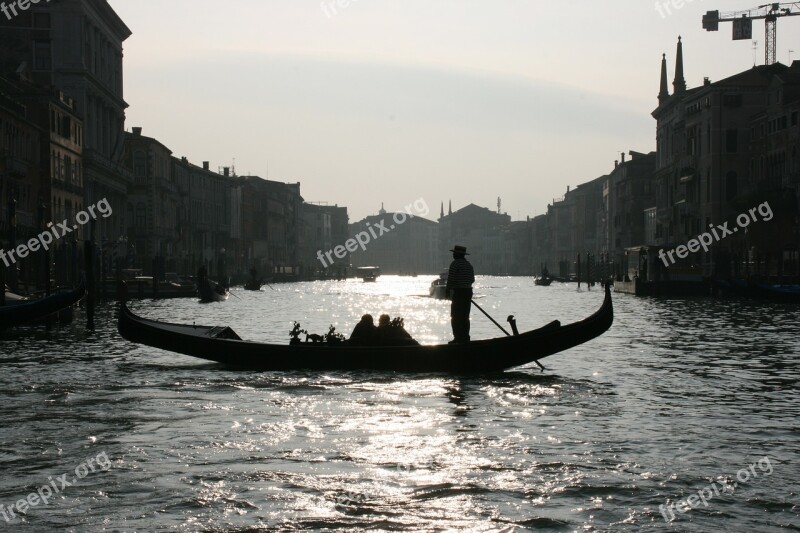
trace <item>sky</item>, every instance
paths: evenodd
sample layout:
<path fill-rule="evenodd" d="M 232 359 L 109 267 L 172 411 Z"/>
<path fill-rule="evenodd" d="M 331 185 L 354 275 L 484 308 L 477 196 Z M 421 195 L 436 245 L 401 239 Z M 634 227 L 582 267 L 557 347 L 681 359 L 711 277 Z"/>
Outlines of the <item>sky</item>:
<path fill-rule="evenodd" d="M 741 11 L 761 4 L 748 0 L 624 0 L 525 0 L 176 0 L 154 2 L 108 0 L 134 34 L 123 44 L 127 130 L 136 126 L 194 164 L 209 160 L 213 169 L 233 165 L 238 174 L 300 183 L 304 200 L 348 206 L 351 222 L 376 213 L 383 202 L 391 212 L 422 198 L 435 220 L 442 202 L 455 210 L 472 203 L 496 210 L 499 197 L 504 211 L 517 221 L 546 212 L 547 205 L 573 187 L 610 172 L 622 152 L 655 150 L 655 122 L 650 114 L 656 108 L 662 52 L 667 54 L 670 89 L 678 35 L 683 36 L 685 77 L 690 88 L 702 84 L 704 77 L 720 80 L 764 61 L 764 21 L 753 22 L 754 41 L 733 41 L 731 23 L 721 23 L 719 32 L 705 32 L 700 22 L 706 10 Z M 778 60 L 785 64 L 800 57 L 800 17 L 785 17 L 778 20 Z"/>

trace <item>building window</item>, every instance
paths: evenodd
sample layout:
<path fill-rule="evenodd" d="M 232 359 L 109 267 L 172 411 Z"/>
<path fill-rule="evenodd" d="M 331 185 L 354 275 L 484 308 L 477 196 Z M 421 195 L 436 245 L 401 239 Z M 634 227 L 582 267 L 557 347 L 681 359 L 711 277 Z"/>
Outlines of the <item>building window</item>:
<path fill-rule="evenodd" d="M 34 41 L 34 70 L 41 71 L 47 71 L 51 70 L 52 57 L 51 54 L 51 45 L 50 41 Z"/>
<path fill-rule="evenodd" d="M 738 150 L 738 131 L 734 129 L 726 130 L 726 153 L 736 153 Z"/>
<path fill-rule="evenodd" d="M 726 176 L 726 200 L 730 201 L 734 199 L 737 195 L 737 174 L 733 171 L 729 171 Z"/>
<path fill-rule="evenodd" d="M 742 95 L 732 94 L 728 94 L 723 96 L 723 106 L 731 108 L 737 108 L 742 106 Z"/>
<path fill-rule="evenodd" d="M 50 29 L 51 25 L 50 13 L 41 12 L 33 13 L 33 27 L 41 29 Z"/>
<path fill-rule="evenodd" d="M 138 202 L 136 208 L 136 227 L 143 228 L 146 226 L 146 208 L 144 203 Z"/>
<path fill-rule="evenodd" d="M 146 183 L 146 175 L 147 169 L 146 160 L 146 156 L 145 152 L 141 150 L 134 151 L 134 175 L 138 183 Z"/>

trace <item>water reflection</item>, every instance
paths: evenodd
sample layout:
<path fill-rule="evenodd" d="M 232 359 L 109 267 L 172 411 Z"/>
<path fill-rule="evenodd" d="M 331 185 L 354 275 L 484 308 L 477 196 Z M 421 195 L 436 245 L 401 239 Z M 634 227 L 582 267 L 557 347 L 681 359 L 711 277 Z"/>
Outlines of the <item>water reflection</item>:
<path fill-rule="evenodd" d="M 60 499 L 24 518 L 28 530 L 227 530 L 268 529 L 499 530 L 512 526 L 524 529 L 583 530 L 667 529 L 657 506 L 696 491 L 768 454 L 774 458 L 774 474 L 681 519 L 671 528 L 682 531 L 743 530 L 773 531 L 797 518 L 790 499 L 797 475 L 797 446 L 798 309 L 733 301 L 639 299 L 617 295 L 615 325 L 603 338 L 546 359 L 547 373 L 531 367 L 488 376 L 233 371 L 203 361 L 127 343 L 116 335 L 113 305 L 98 309 L 97 332 L 87 335 L 79 323 L 49 333 L 22 329 L 3 336 L 0 390 L 5 422 L 0 431 L 0 504 L 15 502 L 40 484 L 104 450 L 113 461 L 111 470 L 88 478 Z M 137 302 L 134 308 L 144 316 L 188 323 L 230 325 L 246 339 L 286 343 L 292 320 L 300 318 L 309 329 L 324 332 L 331 323 L 346 334 L 365 311 L 404 316 L 410 332 L 425 343 L 450 340 L 448 303 L 424 298 L 430 279 L 384 277 L 376 284 L 326 282 L 278 286 L 276 291 L 237 292 L 241 298 L 202 307 L 192 300 Z M 577 291 L 566 284 L 537 289 L 528 279 L 482 278 L 476 283 L 482 306 L 496 318 L 515 313 L 523 332 L 558 318 L 563 323 L 583 318 L 600 307 L 602 291 Z M 495 325 L 473 312 L 473 333 L 478 339 L 498 336 Z"/>

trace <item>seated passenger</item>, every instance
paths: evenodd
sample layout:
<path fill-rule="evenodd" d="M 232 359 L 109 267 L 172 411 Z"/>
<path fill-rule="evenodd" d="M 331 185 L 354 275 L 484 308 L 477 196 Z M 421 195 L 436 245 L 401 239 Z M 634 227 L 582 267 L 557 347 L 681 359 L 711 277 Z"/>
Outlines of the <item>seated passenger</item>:
<path fill-rule="evenodd" d="M 371 314 L 364 314 L 359 322 L 355 327 L 348 341 L 350 344 L 367 345 L 372 345 L 377 343 L 378 329 L 374 324 L 374 320 Z"/>
<path fill-rule="evenodd" d="M 379 325 L 377 329 L 377 335 L 378 343 L 385 346 L 412 345 L 420 345 L 403 327 L 403 319 L 399 317 L 391 320 L 389 315 L 384 314 L 379 317 Z"/>

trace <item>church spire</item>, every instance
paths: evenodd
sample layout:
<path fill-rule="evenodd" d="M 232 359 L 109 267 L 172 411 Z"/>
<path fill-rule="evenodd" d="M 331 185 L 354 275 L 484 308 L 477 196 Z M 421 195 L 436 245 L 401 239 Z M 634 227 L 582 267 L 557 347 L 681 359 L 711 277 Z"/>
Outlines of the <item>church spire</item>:
<path fill-rule="evenodd" d="M 659 104 L 663 103 L 669 96 L 668 84 L 667 73 L 667 69 L 666 54 L 662 54 L 661 72 L 660 85 L 660 91 L 658 97 Z"/>
<path fill-rule="evenodd" d="M 384 204 L 382 201 L 381 206 L 381 208 L 379 212 L 379 215 L 384 215 L 386 214 L 386 210 L 384 208 Z"/>
<path fill-rule="evenodd" d="M 676 57 L 675 78 L 673 82 L 674 94 L 683 93 L 686 89 L 686 82 L 684 78 L 684 74 L 683 57 L 681 37 L 679 35 L 678 40 Z"/>
<path fill-rule="evenodd" d="M 452 215 L 452 201 L 450 200 L 449 202 L 448 215 Z"/>
<path fill-rule="evenodd" d="M 444 216 L 444 213 L 443 202 L 441 202 L 441 206 L 440 215 L 439 219 L 441 220 Z"/>

